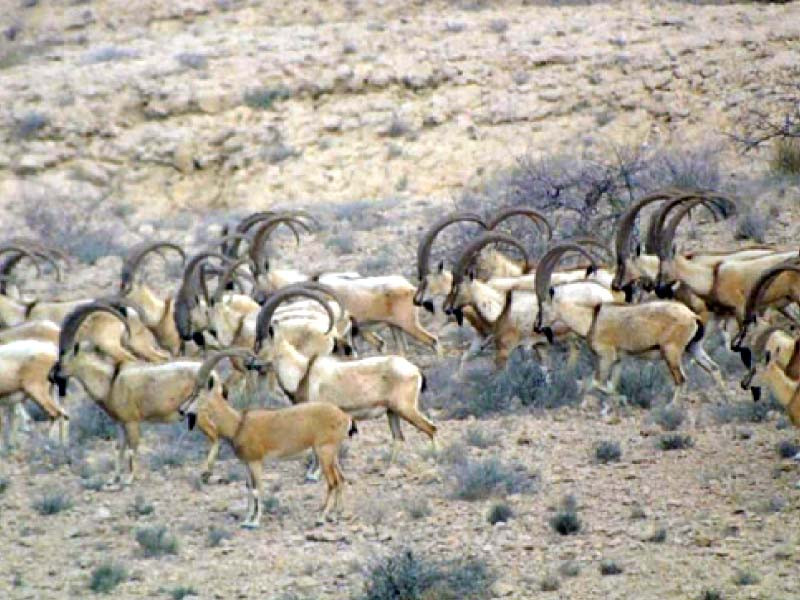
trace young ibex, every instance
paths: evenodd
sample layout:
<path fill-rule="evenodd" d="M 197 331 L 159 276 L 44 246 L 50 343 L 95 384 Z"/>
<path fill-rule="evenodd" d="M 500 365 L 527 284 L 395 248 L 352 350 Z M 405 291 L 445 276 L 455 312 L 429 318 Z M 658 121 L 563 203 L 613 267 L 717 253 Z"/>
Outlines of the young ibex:
<path fill-rule="evenodd" d="M 314 451 L 327 483 L 327 491 L 321 517 L 327 518 L 331 509 L 341 511 L 342 488 L 345 480 L 338 461 L 339 450 L 343 441 L 358 432 L 353 418 L 334 405 L 326 402 L 310 402 L 278 410 L 255 409 L 239 412 L 227 402 L 225 392 L 220 380 L 210 369 L 225 355 L 211 355 L 203 364 L 197 373 L 194 389 L 181 408 L 181 414 L 187 413 L 189 429 L 202 424 L 230 443 L 236 455 L 247 467 L 248 515 L 241 527 L 254 528 L 259 526 L 262 514 L 263 478 L 263 458 L 287 458 L 298 454 L 310 448 Z"/>

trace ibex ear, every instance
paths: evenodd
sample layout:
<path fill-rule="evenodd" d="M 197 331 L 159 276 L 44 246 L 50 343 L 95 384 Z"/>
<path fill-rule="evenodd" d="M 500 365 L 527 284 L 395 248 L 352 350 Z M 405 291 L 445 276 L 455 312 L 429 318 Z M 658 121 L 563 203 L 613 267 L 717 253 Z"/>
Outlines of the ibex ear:
<path fill-rule="evenodd" d="M 209 390 L 213 389 L 214 385 L 214 378 L 213 374 L 210 378 L 209 376 L 208 385 L 207 383 L 208 390 Z"/>
<path fill-rule="evenodd" d="M 640 256 L 641 256 L 641 244 L 639 243 L 637 243 L 635 251 L 637 257 Z"/>
<path fill-rule="evenodd" d="M 444 264 L 443 260 L 440 260 L 439 264 L 438 262 L 438 269 L 439 273 L 443 272 L 444 268 Z"/>
<path fill-rule="evenodd" d="M 274 329 L 272 325 L 270 325 L 268 329 L 268 335 L 270 338 L 274 338 Z"/>

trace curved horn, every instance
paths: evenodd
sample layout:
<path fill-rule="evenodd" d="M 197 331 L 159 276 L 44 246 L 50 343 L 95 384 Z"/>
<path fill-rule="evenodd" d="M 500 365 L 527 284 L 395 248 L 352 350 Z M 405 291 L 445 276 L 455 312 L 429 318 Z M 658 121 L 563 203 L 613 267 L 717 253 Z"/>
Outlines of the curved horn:
<path fill-rule="evenodd" d="M 130 337 L 130 329 L 125 316 L 112 306 L 102 301 L 93 301 L 93 302 L 81 305 L 77 307 L 65 317 L 61 324 L 61 329 L 59 335 L 59 356 L 64 355 L 74 344 L 75 337 L 85 320 L 95 312 L 106 312 L 116 317 L 124 324 L 127 333 Z"/>
<path fill-rule="evenodd" d="M 607 243 L 595 237 L 589 236 L 572 238 L 565 241 L 568 243 L 572 243 L 587 247 L 595 248 L 601 251 L 606 259 L 613 260 L 613 251 Z"/>
<path fill-rule="evenodd" d="M 0 255 L 7 254 L 12 254 L 0 264 L 0 276 L 8 276 L 23 258 L 29 258 L 33 263 L 37 272 L 37 277 L 41 277 L 41 266 L 39 262 L 41 256 L 34 251 L 25 246 L 7 243 L 0 246 Z M 4 288 L 1 293 L 5 293 Z"/>
<path fill-rule="evenodd" d="M 240 348 L 231 348 L 216 352 L 207 357 L 201 364 L 196 374 L 194 388 L 182 405 L 184 405 L 198 394 L 206 383 L 214 367 L 222 360 L 226 358 L 255 358 L 254 354 L 248 350 Z"/>
<path fill-rule="evenodd" d="M 311 228 L 304 222 L 293 216 L 288 216 L 280 215 L 271 218 L 260 224 L 251 242 L 248 252 L 255 273 L 259 274 L 263 272 L 263 259 L 264 245 L 266 241 L 279 224 L 285 223 L 292 231 L 299 246 L 300 238 L 298 231 L 294 228 L 294 224 L 306 230 L 307 234 L 311 232 Z"/>
<path fill-rule="evenodd" d="M 526 207 L 518 206 L 516 207 L 508 207 L 500 210 L 487 221 L 487 229 L 493 230 L 502 222 L 514 216 L 524 216 L 531 220 L 538 227 L 543 226 L 547 234 L 547 240 L 552 239 L 552 226 L 544 215 L 539 211 Z"/>
<path fill-rule="evenodd" d="M 526 248 L 515 238 L 511 236 L 494 232 L 482 234 L 467 245 L 458 258 L 453 269 L 453 287 L 462 282 L 466 270 L 475 254 L 489 244 L 496 243 L 504 243 L 515 246 L 523 255 L 524 265 L 523 272 L 527 272 L 529 265 L 529 259 Z"/>
<path fill-rule="evenodd" d="M 322 294 L 314 290 L 301 288 L 291 289 L 286 289 L 282 288 L 270 296 L 261 308 L 257 317 L 256 332 L 256 343 L 255 352 L 260 351 L 261 343 L 264 338 L 267 334 L 274 312 L 282 302 L 294 297 L 306 297 L 317 301 L 327 312 L 329 319 L 329 326 L 326 332 L 327 334 L 333 329 L 335 318 L 332 310 Z"/>
<path fill-rule="evenodd" d="M 625 273 L 625 261 L 629 254 L 630 250 L 630 240 L 636 218 L 641 210 L 646 206 L 652 203 L 661 201 L 671 197 L 680 192 L 673 188 L 666 188 L 649 194 L 635 202 L 627 208 L 617 221 L 617 227 L 615 239 L 615 252 L 617 265 L 617 269 L 612 284 L 612 288 L 617 289 L 621 286 Z"/>
<path fill-rule="evenodd" d="M 166 249 L 176 251 L 180 256 L 183 264 L 186 259 L 185 251 L 178 245 L 168 241 L 153 241 L 151 242 L 143 242 L 133 247 L 129 252 L 123 263 L 121 273 L 119 291 L 124 294 L 130 292 L 136 273 L 145 257 L 152 252 L 158 252 L 161 256 L 160 249 Z"/>
<path fill-rule="evenodd" d="M 421 284 L 429 271 L 430 256 L 433 243 L 440 232 L 449 225 L 459 222 L 472 222 L 478 224 L 484 229 L 488 229 L 487 225 L 479 215 L 469 212 L 457 212 L 445 216 L 436 221 L 425 233 L 420 240 L 417 253 L 417 275 Z"/>
<path fill-rule="evenodd" d="M 233 233 L 225 233 L 212 241 L 210 247 L 218 246 L 221 253 L 230 258 L 237 258 L 239 244 L 243 241 L 249 241 L 248 235 L 244 233 L 235 232 Z M 234 254 L 234 245 L 236 248 L 236 254 Z"/>
<path fill-rule="evenodd" d="M 204 280 L 199 283 L 202 290 L 198 289 L 198 276 L 204 277 L 199 271 L 200 267 L 211 258 L 216 258 L 225 263 L 231 262 L 229 258 L 212 251 L 203 251 L 190 258 L 185 267 L 179 288 L 174 298 L 174 309 L 173 320 L 182 339 L 186 340 L 191 337 L 191 326 L 190 311 L 196 304 L 195 297 L 202 292 L 207 299 L 207 291 Z"/>
<path fill-rule="evenodd" d="M 735 204 L 729 199 L 723 196 L 715 196 L 712 198 L 705 195 L 692 198 L 684 203 L 677 209 L 672 217 L 664 227 L 658 232 L 656 249 L 660 259 L 667 258 L 673 242 L 675 234 L 680 223 L 693 207 L 699 204 L 704 204 L 708 202 L 713 202 L 715 206 L 720 207 L 724 218 L 735 213 Z"/>
<path fill-rule="evenodd" d="M 701 197 L 698 193 L 686 190 L 684 193 L 679 194 L 663 203 L 651 217 L 648 224 L 644 247 L 646 252 L 652 254 L 657 254 L 659 245 L 658 242 L 659 235 L 663 228 L 666 220 L 670 212 L 684 202 Z M 710 200 L 709 203 L 704 202 L 703 205 L 709 210 L 716 221 L 717 215 L 713 209 L 713 205 Z"/>
<path fill-rule="evenodd" d="M 537 267 L 535 275 L 535 289 L 540 306 L 546 299 L 550 285 L 552 273 L 558 263 L 567 252 L 577 252 L 583 255 L 590 261 L 592 268 L 596 269 L 597 266 L 593 256 L 582 246 L 575 243 L 565 243 L 553 246 L 543 255 Z"/>
<path fill-rule="evenodd" d="M 217 287 L 211 299 L 212 303 L 219 302 L 222 298 L 226 287 L 229 282 L 240 277 L 245 277 L 245 275 L 237 272 L 238 268 L 247 264 L 249 260 L 245 257 L 239 259 L 227 266 L 220 276 Z M 249 274 L 247 275 L 252 283 L 256 281 Z"/>
<path fill-rule="evenodd" d="M 798 258 L 794 258 L 768 269 L 762 272 L 751 289 L 746 300 L 745 315 L 745 324 L 752 321 L 758 308 L 770 286 L 778 276 L 787 271 L 792 271 L 800 273 L 800 263 Z"/>

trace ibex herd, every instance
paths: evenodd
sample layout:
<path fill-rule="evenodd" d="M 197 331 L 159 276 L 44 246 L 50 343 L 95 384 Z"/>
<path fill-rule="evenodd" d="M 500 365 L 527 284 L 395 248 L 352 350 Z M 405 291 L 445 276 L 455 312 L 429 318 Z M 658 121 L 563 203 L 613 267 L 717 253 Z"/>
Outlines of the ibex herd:
<path fill-rule="evenodd" d="M 97 405 L 119 425 L 118 460 L 109 488 L 134 482 L 141 423 L 186 420 L 209 438 L 210 446 L 201 477 L 209 480 L 222 438 L 247 467 L 248 515 L 243 526 L 257 527 L 261 517 L 261 463 L 265 457 L 281 458 L 312 449 L 328 487 L 322 514 L 340 510 L 344 477 L 337 458 L 343 441 L 357 432 L 356 422 L 386 415 L 393 441 L 392 458 L 403 438 L 402 419 L 436 442 L 437 427 L 419 408 L 426 381 L 421 369 L 404 356 L 406 335 L 441 356 L 444 352 L 436 336 L 420 323 L 420 309 L 472 327 L 475 340 L 461 358 L 462 367 L 482 349 L 493 346 L 496 368 L 503 370 L 516 347 L 528 346 L 541 361 L 549 344 L 569 343 L 572 361 L 583 343 L 595 358 L 595 374 L 583 389 L 616 395 L 621 361 L 628 355 L 663 360 L 676 386 L 670 402 L 680 402 L 687 382 L 682 363 L 685 354 L 714 377 L 724 395 L 727 390 L 719 368 L 703 348 L 704 332 L 719 326 L 748 369 L 742 383 L 757 398 L 765 385 L 785 407 L 793 423 L 800 427 L 800 340 L 776 324 L 774 310 L 791 318 L 788 307 L 800 300 L 800 256 L 796 250 L 765 246 L 680 254 L 676 249 L 675 234 L 693 209 L 704 210 L 715 220 L 728 217 L 737 208 L 732 199 L 714 191 L 676 188 L 654 192 L 633 203 L 618 217 L 614 249 L 591 237 L 552 242 L 553 228 L 545 215 L 528 207 L 508 207 L 489 217 L 462 211 L 438 219 L 421 237 L 417 254 L 417 286 L 400 274 L 366 278 L 356 273 L 305 273 L 276 266 L 267 249 L 271 235 L 281 226 L 291 231 L 297 241 L 319 226 L 307 211 L 259 212 L 249 215 L 191 257 L 177 244 L 165 241 L 146 242 L 132 248 L 124 260 L 117 293 L 109 297 L 66 300 L 25 300 L 14 272 L 23 261 L 31 261 L 39 275 L 46 264 L 59 276 L 69 256 L 40 242 L 19 237 L 0 245 L 0 400 L 5 408 L 4 444 L 10 448 L 16 435 L 15 416 L 23 398 L 33 400 L 53 422 L 63 443 L 68 443 L 66 399 L 69 380 L 75 379 Z M 165 294 L 144 283 L 139 271 L 154 253 L 167 260 L 167 251 L 180 258 L 184 270 L 173 294 Z M 445 228 L 464 223 L 479 230 L 451 264 L 432 265 L 433 247 Z M 522 241 L 498 230 L 507 220 L 519 217 L 529 220 L 551 246 L 536 260 Z M 289 403 L 286 408 L 241 411 L 232 404 L 231 392 L 243 385 L 249 397 L 266 387 Z M 398 344 L 397 355 L 382 354 L 386 344 L 373 329 L 377 325 L 388 327 Z M 650 220 L 640 243 L 634 243 L 637 217 L 649 206 Z M 364 358 L 356 356 L 360 337 L 379 354 Z M 519 259 L 495 249 L 497 245 L 516 249 Z M 232 365 L 225 377 L 217 365 L 226 358 Z M 583 262 L 560 267 L 570 254 Z"/>

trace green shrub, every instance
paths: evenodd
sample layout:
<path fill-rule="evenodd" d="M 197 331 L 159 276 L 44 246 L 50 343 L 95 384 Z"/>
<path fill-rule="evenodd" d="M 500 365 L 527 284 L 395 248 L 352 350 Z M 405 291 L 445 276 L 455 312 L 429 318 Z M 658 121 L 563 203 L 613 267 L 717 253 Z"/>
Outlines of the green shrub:
<path fill-rule="evenodd" d="M 408 549 L 380 561 L 370 569 L 363 594 L 358 597 L 362 600 L 482 600 L 491 598 L 491 586 L 495 578 L 485 562 L 473 560 L 436 561 L 431 558 L 418 558 Z"/>
<path fill-rule="evenodd" d="M 602 441 L 595 445 L 594 452 L 597 463 L 606 464 L 613 462 L 619 462 L 621 458 L 622 452 L 619 443 L 614 441 Z"/>
<path fill-rule="evenodd" d="M 65 492 L 56 490 L 47 492 L 33 503 L 33 508 L 41 515 L 45 516 L 54 515 L 66 510 L 70 509 L 73 505 L 71 498 Z"/>
<path fill-rule="evenodd" d="M 10 486 L 10 481 L 8 478 L 4 477 L 0 477 L 0 495 L 3 495 L 7 490 Z"/>
<path fill-rule="evenodd" d="M 207 539 L 207 543 L 209 547 L 216 547 L 220 545 L 224 540 L 231 539 L 234 535 L 228 530 L 212 526 L 209 530 Z"/>
<path fill-rule="evenodd" d="M 659 439 L 659 446 L 663 451 L 667 451 L 687 449 L 693 447 L 693 440 L 689 435 L 673 434 L 664 434 Z"/>
<path fill-rule="evenodd" d="M 158 557 L 170 554 L 177 554 L 178 550 L 178 543 L 176 538 L 169 532 L 165 526 L 152 526 L 137 530 L 135 536 L 136 540 L 142 548 L 145 557 Z"/>
<path fill-rule="evenodd" d="M 432 512 L 429 504 L 426 498 L 421 496 L 411 498 L 406 504 L 406 511 L 412 519 L 417 520 L 430 516 Z"/>
<path fill-rule="evenodd" d="M 556 591 L 560 589 L 560 581 L 556 575 L 552 574 L 548 574 L 542 579 L 540 583 L 540 587 L 541 591 L 546 592 Z"/>
<path fill-rule="evenodd" d="M 170 591 L 170 597 L 174 600 L 182 600 L 187 597 L 192 596 L 199 596 L 199 594 L 193 587 L 180 586 Z"/>
<path fill-rule="evenodd" d="M 686 414 L 684 410 L 677 406 L 667 404 L 653 411 L 653 417 L 656 423 L 662 427 L 665 431 L 674 431 L 678 429 L 684 421 L 686 417 Z"/>
<path fill-rule="evenodd" d="M 747 586 L 754 585 L 759 583 L 760 579 L 756 574 L 751 571 L 745 570 L 737 570 L 734 576 L 733 580 L 736 585 L 741 586 Z"/>
<path fill-rule="evenodd" d="M 698 600 L 723 600 L 723 594 L 719 590 L 713 589 L 704 589 L 698 598 Z"/>
<path fill-rule="evenodd" d="M 577 502 L 574 496 L 568 495 L 562 499 L 559 510 L 550 518 L 549 522 L 552 529 L 563 536 L 576 534 L 581 530 L 582 524 L 577 513 Z"/>
<path fill-rule="evenodd" d="M 774 172 L 785 175 L 800 175 L 800 140 L 789 138 L 782 138 L 775 141 L 773 149 L 773 155 L 771 161 L 771 167 Z"/>
<path fill-rule="evenodd" d="M 511 519 L 514 515 L 512 508 L 507 504 L 502 502 L 500 503 L 496 503 L 492 505 L 487 516 L 487 521 L 493 525 L 499 522 L 506 522 Z"/>
<path fill-rule="evenodd" d="M 657 363 L 640 361 L 625 361 L 621 368 L 618 392 L 626 398 L 629 404 L 646 410 L 651 408 L 654 399 L 669 398 L 672 391 L 672 384 L 663 367 Z"/>
<path fill-rule="evenodd" d="M 490 458 L 483 460 L 466 460 L 454 466 L 455 487 L 453 494 L 455 498 L 470 501 L 487 499 L 492 496 L 531 491 L 534 486 L 534 479 L 523 465 L 508 465 L 495 458 Z"/>
<path fill-rule="evenodd" d="M 91 576 L 89 587 L 93 592 L 97 593 L 108 594 L 120 584 L 127 580 L 128 574 L 124 566 L 109 562 L 106 562 L 93 570 Z"/>
<path fill-rule="evenodd" d="M 271 88 L 267 87 L 255 88 L 244 93 L 244 101 L 247 106 L 253 109 L 267 110 L 272 108 L 275 102 L 285 100 L 291 97 L 291 92 L 288 88 L 281 86 Z"/>

